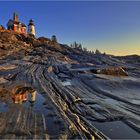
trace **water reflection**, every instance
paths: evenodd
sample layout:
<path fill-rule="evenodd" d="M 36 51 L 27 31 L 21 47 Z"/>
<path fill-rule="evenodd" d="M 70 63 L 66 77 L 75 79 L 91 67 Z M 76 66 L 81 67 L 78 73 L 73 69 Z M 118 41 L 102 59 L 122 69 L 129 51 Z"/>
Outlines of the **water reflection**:
<path fill-rule="evenodd" d="M 31 102 L 35 102 L 36 100 L 36 91 L 34 91 L 30 93 L 29 96 L 29 101 Z"/>
<path fill-rule="evenodd" d="M 43 95 L 32 88 L 23 85 L 19 86 L 20 85 L 13 87 L 12 87 L 9 89 L 5 87 L 4 87 L 0 89 L 0 119 L 3 118 L 3 116 L 5 117 L 5 113 L 10 114 L 7 117 L 8 123 L 8 124 L 13 126 L 11 126 L 12 128 L 15 123 L 15 116 L 18 116 L 18 120 L 19 118 L 22 122 L 22 117 L 21 112 L 25 110 L 24 109 L 28 111 L 26 111 L 27 119 L 26 117 L 24 118 L 30 121 L 31 117 L 35 118 L 34 117 L 34 114 L 33 116 L 32 111 L 36 113 L 41 115 L 44 114 L 47 127 L 47 133 L 53 136 L 54 135 L 58 135 L 64 129 L 63 124 L 59 123 L 59 121 L 57 121 L 57 116 L 51 103 L 47 98 L 47 94 L 44 99 Z M 24 120 L 23 121 L 25 126 L 27 122 L 28 124 L 28 121 Z M 10 130 L 9 127 L 10 126 L 4 126 L 7 127 L 6 130 Z M 13 116 L 11 113 L 15 113 L 14 114 Z M 12 115 L 12 118 L 9 117 Z M 10 123 L 9 124 L 9 120 L 10 118 Z M 52 116 L 50 115 L 48 114 L 52 114 Z M 38 130 L 37 128 L 37 132 L 38 134 Z M 2 97 L 1 96 L 4 96 L 4 98 Z M 7 132 L 5 133 L 6 135 L 8 131 Z M 28 114 L 32 113 L 31 114 L 31 115 Z M 18 112 L 16 113 L 13 112 Z M 35 122 L 30 122 L 33 123 Z M 10 132 L 12 131 L 9 131 Z"/>
<path fill-rule="evenodd" d="M 17 85 L 17 86 L 12 87 L 8 89 L 9 88 L 4 87 L 0 87 L 0 112 L 7 112 L 10 107 L 14 104 L 18 106 L 19 105 L 25 108 L 31 108 L 35 111 L 37 112 L 44 113 L 44 112 L 47 113 L 47 111 L 45 107 L 44 102 L 46 102 L 46 98 L 45 98 L 34 89 L 32 87 L 28 86 L 21 85 Z"/>
<path fill-rule="evenodd" d="M 17 94 L 13 95 L 13 97 L 12 98 L 14 103 L 17 104 L 21 104 L 27 100 L 27 94 L 25 93 L 21 94 Z"/>
<path fill-rule="evenodd" d="M 18 104 L 22 104 L 27 101 L 29 101 L 31 105 L 32 106 L 33 106 L 35 101 L 36 101 L 36 96 L 37 92 L 32 88 L 30 87 L 26 87 L 19 86 L 15 87 L 12 91 L 12 97 L 13 103 Z"/>

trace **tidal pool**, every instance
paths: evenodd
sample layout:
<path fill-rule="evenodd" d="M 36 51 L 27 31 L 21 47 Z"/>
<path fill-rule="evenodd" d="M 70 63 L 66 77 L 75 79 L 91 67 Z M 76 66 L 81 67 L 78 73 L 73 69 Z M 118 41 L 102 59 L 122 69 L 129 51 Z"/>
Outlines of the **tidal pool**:
<path fill-rule="evenodd" d="M 0 112 L 7 112 L 8 110 L 8 105 L 4 102 L 0 102 Z"/>
<path fill-rule="evenodd" d="M 63 87 L 64 86 L 68 86 L 72 85 L 70 80 L 68 81 L 69 80 L 62 82 Z"/>
<path fill-rule="evenodd" d="M 45 108 L 43 104 L 45 102 L 45 98 L 35 90 L 30 87 L 26 87 L 18 86 L 16 88 L 11 90 L 12 91 L 9 91 L 5 89 L 1 90 L 4 92 L 2 94 L 1 92 L 0 99 L 0 112 L 6 112 L 11 105 L 13 104 L 18 105 L 29 108 L 29 107 L 33 109 L 33 110 L 38 112 L 39 113 L 43 113 Z"/>
<path fill-rule="evenodd" d="M 94 122 L 93 125 L 99 130 L 107 136 L 112 139 L 140 139 L 140 134 L 127 125 L 121 121 L 114 121 L 112 122 L 106 122 L 102 123 L 98 122 Z"/>
<path fill-rule="evenodd" d="M 3 88 L 0 93 L 1 93 L 0 98 L 0 113 L 4 113 L 8 112 L 8 111 L 13 104 L 16 110 L 17 105 L 19 107 L 23 107 L 27 109 L 31 109 L 35 112 L 39 114 L 40 114 L 44 115 L 47 128 L 46 126 L 47 135 L 48 134 L 54 136 L 59 134 L 63 128 L 63 124 L 61 124 L 55 111 L 54 112 L 54 108 L 52 105 L 50 101 L 46 96 L 44 97 L 39 93 L 31 87 L 18 86 L 14 87 L 12 88 L 14 89 L 8 90 L 4 88 Z"/>

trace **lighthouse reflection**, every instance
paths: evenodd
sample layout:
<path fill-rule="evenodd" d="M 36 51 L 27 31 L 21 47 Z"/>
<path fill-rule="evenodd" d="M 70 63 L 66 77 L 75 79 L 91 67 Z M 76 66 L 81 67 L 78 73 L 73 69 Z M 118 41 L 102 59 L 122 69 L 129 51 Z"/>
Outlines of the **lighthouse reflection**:
<path fill-rule="evenodd" d="M 15 87 L 15 88 L 12 93 L 13 93 L 12 96 L 13 103 L 18 104 L 22 104 L 28 101 L 29 102 L 31 107 L 33 107 L 36 100 L 36 97 L 37 91 L 36 91 L 30 87 L 25 87 L 17 86 L 19 87 Z"/>
<path fill-rule="evenodd" d="M 33 107 L 36 100 L 36 96 L 37 92 L 35 91 L 33 91 L 33 92 L 29 94 L 29 100 L 31 107 Z"/>

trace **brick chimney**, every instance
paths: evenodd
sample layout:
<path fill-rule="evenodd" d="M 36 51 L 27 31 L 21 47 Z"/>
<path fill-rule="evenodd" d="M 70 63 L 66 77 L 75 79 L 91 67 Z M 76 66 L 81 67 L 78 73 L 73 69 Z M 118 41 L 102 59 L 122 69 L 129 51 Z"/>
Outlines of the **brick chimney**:
<path fill-rule="evenodd" d="M 18 15 L 15 11 L 13 15 L 13 20 L 16 21 L 18 21 Z"/>

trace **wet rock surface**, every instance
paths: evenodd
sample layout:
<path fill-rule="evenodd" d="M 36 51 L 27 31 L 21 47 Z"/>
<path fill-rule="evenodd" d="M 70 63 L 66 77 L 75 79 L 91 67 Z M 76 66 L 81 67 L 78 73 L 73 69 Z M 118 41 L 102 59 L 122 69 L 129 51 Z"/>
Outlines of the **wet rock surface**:
<path fill-rule="evenodd" d="M 35 139 L 33 138 L 64 139 L 90 139 L 94 138 L 96 139 L 121 138 L 121 134 L 122 129 L 126 129 L 125 134 L 123 134 L 122 138 L 129 139 L 129 132 L 133 133 L 132 139 L 140 138 L 140 60 L 140 56 L 122 57 L 117 57 L 105 55 L 89 55 L 71 48 L 66 45 L 55 43 L 48 39 L 43 37 L 38 39 L 28 37 L 24 37 L 13 32 L 9 33 L 16 37 L 10 38 L 8 33 L 3 35 L 1 32 L 0 37 L 0 81 L 0 103 L 1 107 L 0 120 L 4 121 L 4 116 L 8 116 L 5 119 L 11 121 L 10 123 L 14 123 L 12 118 L 10 119 L 11 115 L 11 109 L 14 113 L 16 118 L 19 116 L 20 112 L 26 115 L 19 118 L 20 122 L 15 122 L 15 128 L 17 127 L 20 131 L 17 132 L 17 129 L 12 130 L 11 125 L 6 123 L 0 129 L 0 136 L 5 139 L 11 136 L 20 139 L 28 138 Z M 113 122 L 120 127 L 116 132 L 114 136 L 112 130 L 116 130 L 113 126 L 109 129 L 106 128 L 105 123 L 108 123 Z M 34 119 L 30 118 L 34 122 L 30 130 L 28 126 L 30 124 L 28 119 L 24 119 L 31 113 Z M 35 91 L 37 92 L 35 101 L 28 100 L 28 94 L 31 95 L 31 99 L 35 99 L 34 96 Z M 23 131 L 25 127 L 27 127 L 27 132 Z M 41 127 L 36 127 L 36 124 L 40 124 Z M 100 125 L 105 127 L 101 129 Z M 23 123 L 24 127 L 20 127 Z M 118 133 L 120 137 L 116 137 Z"/>

